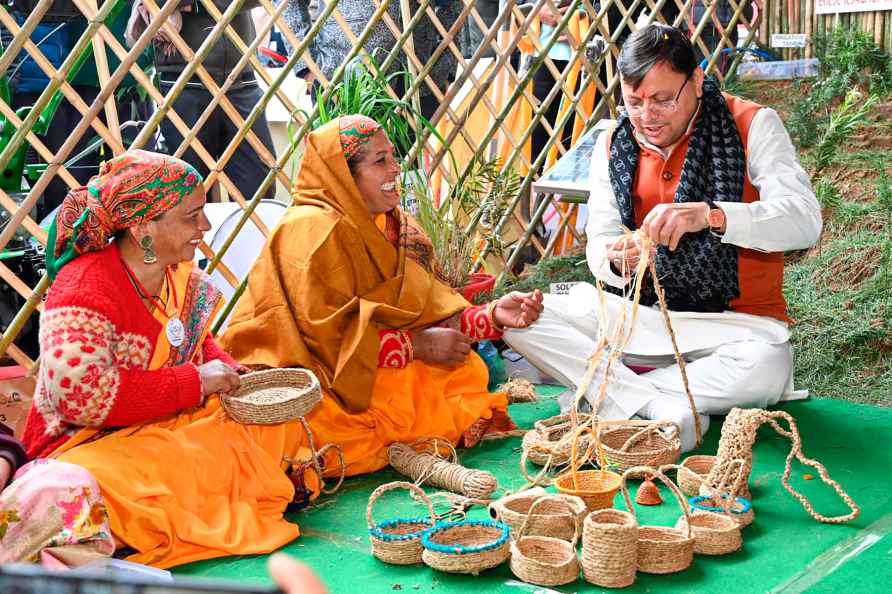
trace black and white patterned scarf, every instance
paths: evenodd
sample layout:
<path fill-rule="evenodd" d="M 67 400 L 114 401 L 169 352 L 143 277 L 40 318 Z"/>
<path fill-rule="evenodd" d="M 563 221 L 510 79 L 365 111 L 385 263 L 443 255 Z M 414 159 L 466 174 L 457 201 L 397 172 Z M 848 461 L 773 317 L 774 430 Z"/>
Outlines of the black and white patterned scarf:
<path fill-rule="evenodd" d="M 742 200 L 745 170 L 745 154 L 735 121 L 717 84 L 708 77 L 704 82 L 700 112 L 691 135 L 674 202 L 679 203 L 707 201 L 738 202 Z M 657 246 L 655 265 L 669 308 L 676 311 L 720 312 L 728 309 L 730 300 L 739 297 L 738 255 L 736 246 L 725 244 L 707 228 L 697 233 L 685 233 L 674 252 L 663 246 Z M 640 147 L 635 138 L 631 121 L 624 113 L 618 121 L 610 146 L 609 175 L 623 224 L 630 229 L 636 229 L 632 195 L 632 189 L 639 161 Z M 641 304 L 650 305 L 658 301 L 651 282 L 642 287 Z"/>

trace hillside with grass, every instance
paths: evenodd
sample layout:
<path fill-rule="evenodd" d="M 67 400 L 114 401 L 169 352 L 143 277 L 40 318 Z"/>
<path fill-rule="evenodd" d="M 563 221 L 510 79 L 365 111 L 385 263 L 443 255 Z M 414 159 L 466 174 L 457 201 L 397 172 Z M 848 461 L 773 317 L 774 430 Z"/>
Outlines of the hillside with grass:
<path fill-rule="evenodd" d="M 892 407 L 892 58 L 875 47 L 871 37 L 851 29 L 839 29 L 828 38 L 817 40 L 817 55 L 823 61 L 819 78 L 800 82 L 730 82 L 727 90 L 776 109 L 788 127 L 823 208 L 824 228 L 820 242 L 811 250 L 788 254 L 784 289 L 793 323 L 792 338 L 796 359 L 796 386 L 810 390 L 813 397 L 842 399 Z M 550 282 L 572 280 L 592 281 L 582 253 L 544 260 L 518 278 L 508 280 L 502 288 L 547 288 Z"/>

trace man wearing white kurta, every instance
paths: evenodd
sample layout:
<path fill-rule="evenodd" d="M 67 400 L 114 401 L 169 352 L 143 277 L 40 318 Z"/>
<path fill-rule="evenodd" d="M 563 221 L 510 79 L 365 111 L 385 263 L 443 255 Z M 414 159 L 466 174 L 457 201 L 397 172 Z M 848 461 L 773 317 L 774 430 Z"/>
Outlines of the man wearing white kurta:
<path fill-rule="evenodd" d="M 654 24 L 628 37 L 618 61 L 627 116 L 619 119 L 615 128 L 601 134 L 594 149 L 591 166 L 586 257 L 593 274 L 605 284 L 629 292 L 629 278 L 623 271 L 633 270 L 640 254 L 637 245 L 619 240 L 623 226 L 638 229 L 659 245 L 655 262 L 666 292 L 678 346 L 685 359 L 688 378 L 705 433 L 710 414 L 724 414 L 735 406 L 763 407 L 805 395 L 793 391 L 793 357 L 782 289 L 783 251 L 808 248 L 818 240 L 821 228 L 821 210 L 784 126 L 774 110 L 719 92 L 697 66 L 689 40 L 676 29 Z M 695 447 L 694 421 L 658 304 L 640 307 L 637 321 L 621 360 L 613 365 L 600 415 L 604 419 L 644 418 L 674 421 L 681 427 L 683 450 Z M 585 371 L 597 336 L 599 296 L 592 285 L 577 285 L 568 296 L 546 295 L 543 314 L 531 328 L 506 331 L 505 342 L 539 368 L 575 392 Z M 615 320 L 622 308 L 630 308 L 630 300 L 617 295 L 605 294 L 606 320 Z M 585 398 L 594 403 L 603 374 L 604 359 Z M 566 410 L 572 399 L 561 402 Z"/>

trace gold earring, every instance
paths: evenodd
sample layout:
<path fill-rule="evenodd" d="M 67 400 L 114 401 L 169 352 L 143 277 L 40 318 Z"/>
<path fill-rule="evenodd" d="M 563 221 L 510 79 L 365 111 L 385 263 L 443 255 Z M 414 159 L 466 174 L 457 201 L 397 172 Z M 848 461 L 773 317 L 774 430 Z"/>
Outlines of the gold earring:
<path fill-rule="evenodd" d="M 144 263 L 149 265 L 157 263 L 157 256 L 155 252 L 152 248 L 153 240 L 150 235 L 144 235 L 140 241 L 140 245 L 144 252 Z"/>

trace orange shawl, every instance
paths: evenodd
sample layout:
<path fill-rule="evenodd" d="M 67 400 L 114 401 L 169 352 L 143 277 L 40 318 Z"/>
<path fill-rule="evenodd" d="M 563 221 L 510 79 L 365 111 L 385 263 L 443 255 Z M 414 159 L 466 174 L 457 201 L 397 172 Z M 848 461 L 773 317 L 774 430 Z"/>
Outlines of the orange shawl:
<path fill-rule="evenodd" d="M 414 329 L 429 326 L 463 310 L 469 303 L 438 277 L 429 258 L 429 241 L 399 209 L 389 214 L 401 220 L 399 248 L 390 243 L 377 227 L 350 174 L 339 139 L 339 123 L 336 119 L 313 132 L 306 139 L 306 148 L 295 188 L 294 203 L 273 231 L 248 277 L 247 289 L 239 301 L 221 343 L 242 364 L 275 367 L 307 367 L 315 372 L 325 389 L 352 413 L 368 409 L 378 362 L 379 330 L 387 328 Z"/>

